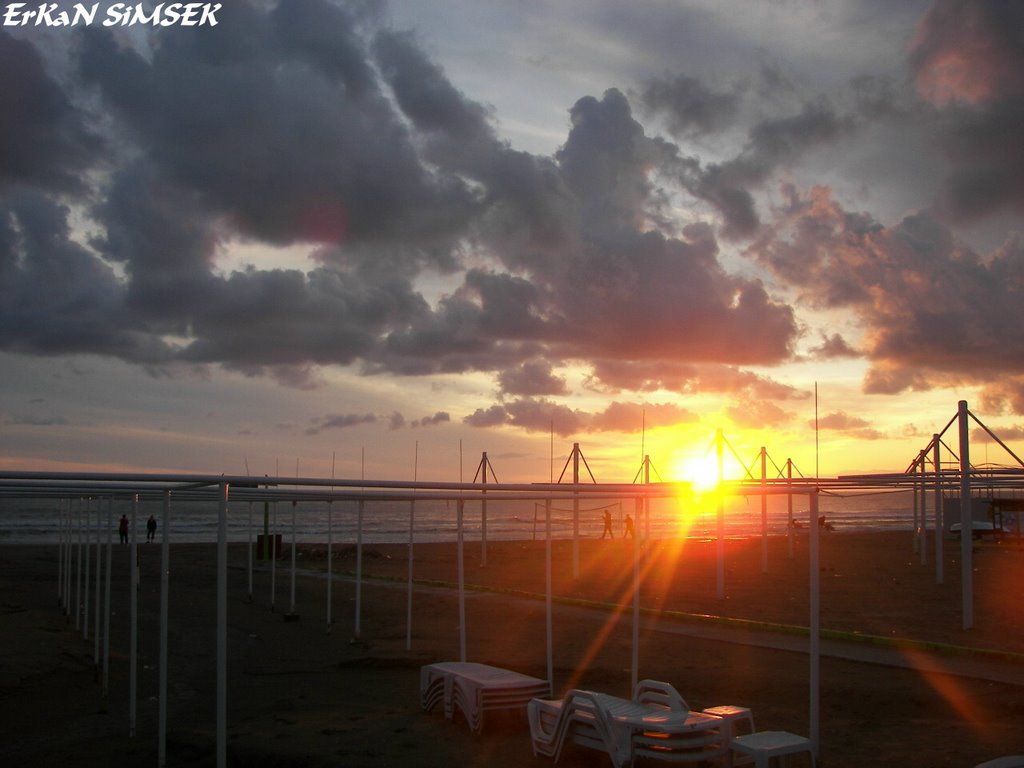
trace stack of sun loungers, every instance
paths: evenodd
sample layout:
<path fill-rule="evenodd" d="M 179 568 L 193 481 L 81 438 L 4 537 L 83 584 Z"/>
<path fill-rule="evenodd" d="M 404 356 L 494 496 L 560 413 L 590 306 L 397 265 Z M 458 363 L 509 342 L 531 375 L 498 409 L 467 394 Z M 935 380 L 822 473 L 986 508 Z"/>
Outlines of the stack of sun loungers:
<path fill-rule="evenodd" d="M 442 662 L 421 667 L 421 705 L 427 713 L 443 702 L 445 717 L 451 720 L 456 709 L 461 711 L 471 729 L 478 733 L 483 727 L 485 712 L 493 710 L 524 710 L 529 701 L 537 697 L 550 696 L 550 686 L 547 681 L 512 671 L 488 665 L 469 662 Z"/>
<path fill-rule="evenodd" d="M 637 685 L 633 700 L 577 689 L 571 690 L 563 700 L 535 699 L 528 704 L 527 712 L 535 755 L 552 757 L 557 762 L 565 745 L 571 743 L 607 752 L 615 768 L 630 765 L 637 756 L 673 762 L 701 762 L 726 757 L 730 749 L 722 719 L 712 715 L 691 711 L 670 684 L 646 680 Z"/>

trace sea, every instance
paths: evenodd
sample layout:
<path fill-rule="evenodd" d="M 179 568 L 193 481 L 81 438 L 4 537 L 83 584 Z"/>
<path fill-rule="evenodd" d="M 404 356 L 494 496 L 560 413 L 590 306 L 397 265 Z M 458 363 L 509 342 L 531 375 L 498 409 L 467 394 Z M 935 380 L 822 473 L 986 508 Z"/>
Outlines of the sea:
<path fill-rule="evenodd" d="M 334 543 L 408 543 L 411 528 L 414 542 L 456 541 L 458 533 L 457 504 L 450 500 L 364 501 L 361 525 L 358 504 L 348 500 L 331 502 L 234 502 L 228 504 L 228 540 L 243 543 L 261 533 L 280 534 L 283 541 Z M 122 514 L 133 517 L 131 501 L 24 499 L 0 499 L 0 544 L 57 544 L 62 530 L 100 531 L 101 539 L 110 530 L 117 539 L 116 525 Z M 638 533 L 649 538 L 703 538 L 717 536 L 719 501 L 652 499 L 648 518 L 639 517 L 633 500 L 607 502 L 584 498 L 579 501 L 578 528 L 580 538 L 601 537 L 604 511 L 611 513 L 616 538 L 623 534 L 627 514 L 635 519 Z M 831 531 L 914 531 L 913 490 L 885 490 L 881 491 L 832 493 L 821 492 L 818 511 Z M 517 540 L 544 539 L 546 529 L 544 504 L 537 501 L 488 500 L 485 519 L 480 501 L 464 503 L 463 534 L 466 539 L 481 539 L 485 525 L 487 540 Z M 169 530 L 172 542 L 191 543 L 216 542 L 218 530 L 218 505 L 214 502 L 171 501 Z M 724 528 L 728 538 L 762 534 L 762 504 L 760 496 L 728 497 L 724 503 Z M 806 495 L 792 498 L 792 514 L 787 496 L 767 497 L 767 533 L 784 534 L 794 519 L 796 529 L 805 529 L 810 521 Z M 565 539 L 573 536 L 574 514 L 572 503 L 559 499 L 552 508 L 552 537 Z M 163 502 L 140 500 L 134 516 L 138 540 L 145 541 L 146 520 L 153 514 L 162 534 Z"/>

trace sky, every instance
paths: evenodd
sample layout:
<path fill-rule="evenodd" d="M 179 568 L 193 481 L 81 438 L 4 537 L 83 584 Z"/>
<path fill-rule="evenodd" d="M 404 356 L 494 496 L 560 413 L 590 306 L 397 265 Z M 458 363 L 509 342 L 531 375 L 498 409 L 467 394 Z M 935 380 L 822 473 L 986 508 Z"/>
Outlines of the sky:
<path fill-rule="evenodd" d="M 631 482 L 649 455 L 655 479 L 696 479 L 719 430 L 728 440 L 728 474 L 754 466 L 763 446 L 773 475 L 791 459 L 802 476 L 903 471 L 967 399 L 972 414 L 1020 454 L 1024 429 L 1024 4 L 998 0 L 392 0 L 226 0 L 210 26 L 0 25 L 0 469 L 188 472 L 388 479 L 474 480 L 485 451 L 498 482 L 547 481 L 561 477 L 575 443 L 600 482 Z M 974 463 L 1011 461 L 994 441 L 979 437 L 970 450 Z"/>

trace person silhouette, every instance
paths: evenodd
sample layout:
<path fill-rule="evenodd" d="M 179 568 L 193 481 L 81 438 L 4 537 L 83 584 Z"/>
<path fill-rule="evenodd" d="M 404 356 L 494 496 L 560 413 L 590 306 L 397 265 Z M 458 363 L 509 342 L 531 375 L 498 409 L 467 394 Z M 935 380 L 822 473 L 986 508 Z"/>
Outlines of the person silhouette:
<path fill-rule="evenodd" d="M 623 538 L 629 537 L 632 538 L 635 536 L 633 519 L 627 512 L 624 522 L 624 531 Z"/>
<path fill-rule="evenodd" d="M 128 543 L 129 521 L 126 515 L 123 514 L 119 522 L 119 529 L 120 543 L 124 544 Z"/>
<path fill-rule="evenodd" d="M 147 522 L 147 544 L 155 540 L 155 535 L 157 528 L 157 523 L 154 516 L 151 514 Z"/>
<path fill-rule="evenodd" d="M 612 525 L 612 517 L 610 511 L 606 510 L 603 513 L 603 531 L 601 537 L 603 540 L 606 535 L 614 539 L 614 535 Z"/>

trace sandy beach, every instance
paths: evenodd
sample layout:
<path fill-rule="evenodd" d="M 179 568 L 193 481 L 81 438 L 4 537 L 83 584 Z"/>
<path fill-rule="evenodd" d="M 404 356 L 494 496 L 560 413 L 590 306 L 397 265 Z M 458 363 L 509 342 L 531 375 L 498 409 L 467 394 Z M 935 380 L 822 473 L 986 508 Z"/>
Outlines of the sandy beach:
<path fill-rule="evenodd" d="M 349 543 L 334 545 L 331 627 L 328 631 L 324 546 L 299 545 L 292 617 L 291 547 L 286 543 L 271 584 L 270 564 L 256 559 L 250 599 L 245 544 L 230 545 L 228 624 L 228 755 L 230 765 L 458 766 L 550 766 L 550 759 L 533 757 L 524 719 L 497 715 L 479 735 L 439 712 L 422 713 L 419 703 L 419 666 L 459 657 L 456 547 L 452 543 L 415 545 L 412 650 L 406 650 L 408 547 L 367 543 L 363 548 L 359 632 L 356 638 L 355 548 Z M 1024 752 L 1019 720 L 1024 711 L 1024 614 L 1015 595 L 1024 577 L 1024 551 L 1011 542 L 974 547 L 974 627 L 962 629 L 958 542 L 946 542 L 943 585 L 936 585 L 933 560 L 922 566 L 908 534 L 829 533 L 820 538 L 821 622 L 824 636 L 849 640 L 861 634 L 860 648 L 898 648 L 903 659 L 927 658 L 952 670 L 965 660 L 981 660 L 1007 673 L 975 677 L 825 656 L 821 662 L 821 766 L 970 766 L 997 756 Z M 104 698 L 94 663 L 92 627 L 87 641 L 57 601 L 57 547 L 7 546 L 0 549 L 0 589 L 2 593 L 0 759 L 11 765 L 151 766 L 157 763 L 160 546 L 140 544 L 138 708 L 135 736 L 129 735 L 129 548 L 115 546 L 109 695 Z M 785 537 L 771 537 L 767 573 L 763 573 L 761 538 L 726 542 L 725 599 L 716 598 L 715 541 L 651 542 L 644 550 L 639 676 L 669 681 L 679 689 L 693 709 L 728 703 L 752 707 L 759 729 L 808 733 L 808 657 L 804 651 L 761 647 L 754 629 L 796 639 L 808 622 L 809 569 L 806 537 L 797 537 L 791 559 Z M 556 694 L 573 686 L 629 695 L 633 550 L 631 542 L 588 540 L 580 542 L 580 576 L 573 579 L 571 541 L 554 543 L 554 661 Z M 215 743 L 215 545 L 171 546 L 167 765 L 213 765 Z M 488 542 L 484 566 L 480 541 L 465 544 L 467 658 L 545 677 L 544 542 Z M 595 752 L 574 747 L 559 765 L 607 765 Z M 708 627 L 725 635 L 696 636 Z"/>

